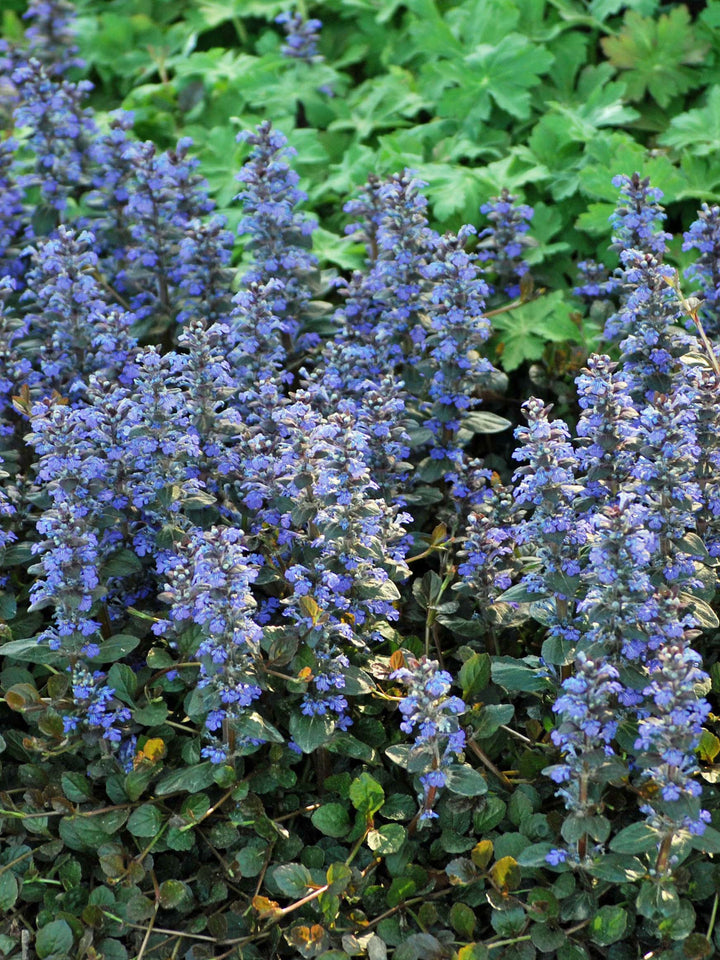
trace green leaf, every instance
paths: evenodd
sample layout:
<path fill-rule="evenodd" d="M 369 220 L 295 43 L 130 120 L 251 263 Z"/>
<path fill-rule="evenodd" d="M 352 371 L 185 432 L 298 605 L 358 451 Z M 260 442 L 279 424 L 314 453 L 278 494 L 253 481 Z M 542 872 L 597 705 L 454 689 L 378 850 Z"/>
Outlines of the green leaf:
<path fill-rule="evenodd" d="M 656 848 L 660 836 L 658 830 L 643 822 L 639 822 L 630 825 L 619 832 L 610 842 L 610 849 L 614 852 L 620 854 L 633 854 L 648 852 Z"/>
<path fill-rule="evenodd" d="M 252 838 L 236 854 L 236 859 L 241 873 L 243 877 L 253 877 L 258 876 L 261 872 L 265 863 L 268 847 L 266 841 L 260 839 Z"/>
<path fill-rule="evenodd" d="M 706 762 L 712 763 L 720 751 L 720 739 L 708 730 L 702 729 L 697 749 L 700 759 Z M 715 683 L 713 683 L 713 688 L 715 687 Z"/>
<path fill-rule="evenodd" d="M 92 817 L 75 816 L 61 818 L 58 829 L 61 838 L 69 848 L 83 852 L 96 852 L 98 847 L 107 842 L 110 837 L 126 822 L 128 815 L 126 810 L 119 810 Z"/>
<path fill-rule="evenodd" d="M 590 4 L 590 8 L 593 14 L 598 20 L 605 21 L 608 17 L 617 13 L 622 9 L 626 7 L 632 9 L 645 16 L 650 16 L 656 12 L 658 4 L 657 0 L 591 0 Z"/>
<path fill-rule="evenodd" d="M 195 847 L 195 841 L 192 832 L 176 827 L 170 827 L 165 835 L 165 841 L 169 849 L 182 852 L 190 851 Z"/>
<path fill-rule="evenodd" d="M 52 651 L 44 644 L 38 643 L 36 638 L 12 640 L 0 646 L 0 657 L 6 657 L 24 662 L 55 665 L 61 661 L 63 655 L 58 652 Z"/>
<path fill-rule="evenodd" d="M 627 82 L 629 100 L 640 101 L 648 92 L 661 107 L 667 107 L 672 98 L 702 84 L 702 75 L 695 68 L 703 63 L 709 44 L 696 36 L 688 10 L 685 6 L 678 6 L 656 19 L 643 17 L 633 10 L 626 12 L 624 25 L 619 34 L 601 39 L 603 51 L 612 65 L 625 72 L 623 78 Z"/>
<path fill-rule="evenodd" d="M 477 924 L 475 913 L 466 903 L 458 902 L 453 904 L 450 910 L 448 919 L 452 928 L 462 940 L 470 940 L 475 930 Z"/>
<path fill-rule="evenodd" d="M 7 621 L 11 620 L 17 615 L 17 602 L 15 594 L 7 591 L 0 591 L 0 619 Z"/>
<path fill-rule="evenodd" d="M 491 704 L 482 708 L 479 717 L 479 722 L 475 727 L 474 738 L 479 740 L 490 737 L 498 730 L 500 726 L 508 723 L 513 717 L 515 710 L 514 706 L 510 704 Z"/>
<path fill-rule="evenodd" d="M 153 837 L 158 834 L 162 824 L 162 817 L 160 812 L 156 807 L 151 804 L 144 804 L 132 812 L 128 820 L 127 827 L 130 833 L 139 837 Z"/>
<path fill-rule="evenodd" d="M 584 71 L 573 102 L 549 101 L 553 111 L 564 119 L 566 136 L 581 143 L 586 143 L 593 139 L 601 128 L 611 126 L 622 126 L 630 124 L 641 116 L 637 111 L 624 105 L 623 100 L 626 89 L 625 84 L 608 82 L 608 78 L 612 71 L 608 64 L 590 67 Z"/>
<path fill-rule="evenodd" d="M 100 650 L 99 654 L 91 659 L 90 663 L 107 663 L 119 660 L 136 649 L 140 643 L 140 639 L 131 635 L 125 634 L 119 634 L 104 641 L 100 644 Z"/>
<path fill-rule="evenodd" d="M 612 183 L 613 177 L 620 173 L 631 174 L 636 171 L 644 177 L 649 177 L 653 186 L 663 190 L 665 203 L 676 200 L 685 186 L 685 179 L 665 154 L 651 156 L 646 149 L 636 142 L 626 133 L 617 132 L 594 138 L 586 147 L 583 169 L 579 175 L 583 191 L 594 198 L 598 198 L 608 202 L 607 213 L 595 232 L 607 235 L 609 228 L 607 219 L 612 212 L 617 201 L 618 192 Z"/>
<path fill-rule="evenodd" d="M 326 746 L 334 730 L 334 723 L 328 715 L 316 715 L 308 716 L 298 713 L 293 713 L 290 718 L 289 728 L 293 740 L 303 752 L 308 754 L 321 747 Z"/>
<path fill-rule="evenodd" d="M 155 788 L 155 795 L 160 796 L 165 796 L 175 793 L 183 792 L 196 793 L 213 783 L 213 765 L 208 761 L 172 772 L 162 778 Z"/>
<path fill-rule="evenodd" d="M 135 673 L 128 665 L 115 662 L 110 668 L 108 672 L 107 685 L 115 690 L 115 696 L 130 706 L 134 706 L 134 698 L 137 688 L 138 681 Z"/>
<path fill-rule="evenodd" d="M 661 145 L 673 147 L 680 151 L 688 151 L 697 156 L 716 155 L 717 145 L 720 140 L 720 85 L 716 84 L 708 89 L 705 106 L 675 115 L 670 121 L 668 129 L 657 138 Z"/>
<path fill-rule="evenodd" d="M 68 953 L 72 947 L 74 938 L 71 927 L 66 921 L 61 919 L 52 921 L 44 926 L 38 931 L 35 941 L 35 949 L 40 960 L 53 954 L 63 955 Z"/>
<path fill-rule="evenodd" d="M 620 940 L 625 934 L 628 923 L 628 917 L 626 912 L 621 906 L 603 906 L 593 917 L 590 924 L 590 935 L 593 942 L 601 946 L 607 946 Z"/>
<path fill-rule="evenodd" d="M 493 324 L 497 332 L 498 343 L 496 347 L 502 367 L 507 372 L 514 370 L 527 360 L 541 359 L 547 342 L 578 341 L 582 339 L 579 329 L 570 318 L 571 309 L 562 292 L 557 291 L 538 298 L 493 318 Z"/>
<path fill-rule="evenodd" d="M 133 574 L 142 573 L 143 569 L 142 563 L 135 553 L 127 549 L 123 549 L 114 554 L 102 568 L 102 577 L 127 577 Z"/>
<path fill-rule="evenodd" d="M 547 856 L 555 847 L 550 843 L 538 843 L 530 845 L 520 852 L 517 857 L 517 861 L 520 866 L 531 867 L 535 868 L 540 867 L 548 867 Z"/>
<path fill-rule="evenodd" d="M 484 434 L 492 434 L 502 432 L 512 426 L 511 421 L 490 412 L 484 411 L 475 411 L 466 415 L 461 422 L 461 428 L 475 433 Z"/>
<path fill-rule="evenodd" d="M 313 252 L 321 264 L 330 263 L 334 264 L 345 270 L 358 270 L 363 267 L 366 256 L 364 246 L 356 242 L 350 237 L 346 237 L 335 234 L 321 227 L 314 229 L 312 236 L 313 242 Z"/>
<path fill-rule="evenodd" d="M 635 857 L 618 853 L 602 854 L 587 870 L 589 874 L 597 878 L 615 883 L 633 882 L 642 878 L 647 872 L 641 861 Z"/>
<path fill-rule="evenodd" d="M 445 872 L 449 879 L 451 884 L 456 885 L 465 885 L 473 882 L 478 879 L 478 873 L 475 862 L 467 858 L 457 858 L 448 862 L 445 868 Z M 489 854 L 484 863 L 482 863 L 481 869 L 485 869 L 492 855 L 492 845 L 491 841 L 486 841 L 490 846 Z"/>
<path fill-rule="evenodd" d="M 352 665 L 343 668 L 343 674 L 345 681 L 344 691 L 346 695 L 354 696 L 358 696 L 371 693 L 376 689 L 376 685 L 373 679 L 366 671 Z"/>
<path fill-rule="evenodd" d="M 377 130 L 392 129 L 404 125 L 404 121 L 429 105 L 428 100 L 416 90 L 415 81 L 411 73 L 396 66 L 390 66 L 386 74 L 370 78 L 352 90 L 340 106 L 342 116 L 330 123 L 329 130 L 351 130 L 358 140 L 364 140 Z"/>
<path fill-rule="evenodd" d="M 293 899 L 300 899 L 306 895 L 313 882 L 312 876 L 307 868 L 298 863 L 282 864 L 275 868 L 272 874 L 275 883 L 284 895 Z"/>
<path fill-rule="evenodd" d="M 401 849 L 406 839 L 407 834 L 405 828 L 398 824 L 385 824 L 377 830 L 371 830 L 368 835 L 367 840 L 368 847 L 376 853 L 382 856 L 387 856 L 391 854 L 396 853 Z"/>
<path fill-rule="evenodd" d="M 716 630 L 720 625 L 720 621 L 714 611 L 707 602 L 690 593 L 680 593 L 680 599 L 687 603 L 690 611 L 697 622 L 697 626 L 701 629 L 708 630 Z"/>
<path fill-rule="evenodd" d="M 530 590 L 523 582 L 512 586 L 498 597 L 498 602 L 509 603 L 534 603 L 540 599 L 542 599 L 544 595 L 536 591 Z"/>
<path fill-rule="evenodd" d="M 322 805 L 312 813 L 311 820 L 314 826 L 323 834 L 330 837 L 338 838 L 347 836 L 350 828 L 350 822 L 347 810 L 344 806 L 338 803 L 328 803 Z"/>
<path fill-rule="evenodd" d="M 178 880 L 168 879 L 161 883 L 159 889 L 159 898 L 160 906 L 164 909 L 173 909 L 179 906 L 186 899 L 190 900 L 192 896 L 186 884 Z"/>
<path fill-rule="evenodd" d="M 380 784 L 369 773 L 362 773 L 359 777 L 353 780 L 349 789 L 349 797 L 355 809 L 365 816 L 369 818 L 382 807 L 385 799 L 385 793 Z"/>
<path fill-rule="evenodd" d="M 475 653 L 463 664 L 459 672 L 458 677 L 464 700 L 471 698 L 480 691 L 486 688 L 490 680 L 491 666 L 490 656 L 486 653 Z"/>
<path fill-rule="evenodd" d="M 160 700 L 148 704 L 144 707 L 135 709 L 133 713 L 133 718 L 135 722 L 145 726 L 157 726 L 163 723 L 167 717 L 169 712 L 167 704 L 164 701 Z"/>
<path fill-rule="evenodd" d="M 415 933 L 406 937 L 393 953 L 393 960 L 440 960 L 446 953 L 440 941 L 430 933 Z"/>
<path fill-rule="evenodd" d="M 485 779 L 478 771 L 466 764 L 450 764 L 445 771 L 447 789 L 456 794 L 468 797 L 476 797 L 483 796 L 487 791 L 487 784 Z"/>
<path fill-rule="evenodd" d="M 61 787 L 67 799 L 74 803 L 80 803 L 88 799 L 91 795 L 92 791 L 90 782 L 85 774 L 73 772 L 63 772 L 61 775 Z"/>
<path fill-rule="evenodd" d="M 502 109 L 517 119 L 527 119 L 530 113 L 531 90 L 540 84 L 540 76 L 547 71 L 553 62 L 553 55 L 545 48 L 516 33 L 509 33 L 494 43 L 483 40 L 463 58 L 431 61 L 421 68 L 420 79 L 422 92 L 431 97 L 438 97 L 437 111 L 440 117 L 462 118 L 462 132 L 469 137 L 479 137 L 483 123 L 490 117 L 493 101 Z"/>
<path fill-rule="evenodd" d="M 483 171 L 449 163 L 416 163 L 412 166 L 428 184 L 427 193 L 434 215 L 441 221 L 446 221 L 457 213 L 464 220 L 470 220 L 475 216 L 487 190 Z"/>
<path fill-rule="evenodd" d="M 537 658 L 529 657 L 520 660 L 510 657 L 493 657 L 492 662 L 491 674 L 494 682 L 508 691 L 515 691 L 536 692 L 548 689 L 550 685 L 548 679 L 539 675 L 540 665 Z"/>
<path fill-rule="evenodd" d="M 10 911 L 14 905 L 18 897 L 19 889 L 19 881 L 12 871 L 7 870 L 0 875 L 0 911 Z"/>
<path fill-rule="evenodd" d="M 408 770 L 413 748 L 408 744 L 399 744 L 387 748 L 385 752 L 386 756 L 393 762 Z"/>
<path fill-rule="evenodd" d="M 720 831 L 712 827 L 707 826 L 701 836 L 693 836 L 691 841 L 693 849 L 709 854 L 713 854 L 720 853 Z"/>

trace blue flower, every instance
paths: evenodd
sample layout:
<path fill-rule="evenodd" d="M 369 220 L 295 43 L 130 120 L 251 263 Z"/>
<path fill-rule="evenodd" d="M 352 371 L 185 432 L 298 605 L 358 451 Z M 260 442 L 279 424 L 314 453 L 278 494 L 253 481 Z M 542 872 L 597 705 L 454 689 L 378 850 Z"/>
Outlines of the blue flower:
<path fill-rule="evenodd" d="M 437 661 L 411 659 L 408 666 L 397 669 L 391 675 L 390 679 L 399 680 L 408 687 L 408 692 L 398 705 L 403 718 L 400 727 L 406 734 L 415 731 L 415 752 L 426 759 L 426 767 L 419 779 L 423 787 L 422 806 L 423 815 L 427 818 L 434 802 L 436 789 L 445 786 L 446 780 L 444 769 L 461 754 L 465 746 L 465 735 L 459 724 L 458 718 L 465 710 L 465 704 L 460 698 L 448 695 L 451 689 L 452 677 L 448 672 L 439 669 Z"/>
<path fill-rule="evenodd" d="M 286 36 L 286 41 L 280 50 L 285 57 L 309 63 L 315 63 L 324 59 L 317 52 L 317 43 L 322 22 L 316 18 L 304 19 L 298 11 L 281 13 L 275 17 L 275 22 L 283 26 Z"/>

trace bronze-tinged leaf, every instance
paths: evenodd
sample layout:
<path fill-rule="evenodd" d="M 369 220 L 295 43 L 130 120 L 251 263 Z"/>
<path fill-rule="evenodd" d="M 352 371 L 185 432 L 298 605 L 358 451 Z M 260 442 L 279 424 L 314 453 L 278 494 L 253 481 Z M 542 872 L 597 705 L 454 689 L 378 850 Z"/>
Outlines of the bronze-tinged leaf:
<path fill-rule="evenodd" d="M 260 895 L 255 895 L 252 900 L 252 906 L 263 920 L 276 918 L 282 915 L 282 909 L 278 903 Z"/>
<path fill-rule="evenodd" d="M 21 712 L 31 705 L 40 701 L 40 694 L 34 686 L 28 683 L 17 683 L 10 687 L 6 692 L 4 698 L 7 705 L 10 709 L 16 712 Z"/>
<path fill-rule="evenodd" d="M 478 869 L 482 870 L 486 869 L 492 858 L 494 850 L 493 842 L 490 840 L 482 840 L 476 844 L 474 848 L 470 851 L 470 856 L 473 863 Z"/>
<path fill-rule="evenodd" d="M 510 856 L 506 856 L 497 861 L 490 870 L 490 875 L 494 884 L 503 892 L 513 890 L 518 888 L 522 879 L 522 875 L 521 870 L 516 860 Z"/>
<path fill-rule="evenodd" d="M 392 672 L 405 667 L 405 659 L 402 651 L 396 650 L 391 654 L 389 664 Z"/>

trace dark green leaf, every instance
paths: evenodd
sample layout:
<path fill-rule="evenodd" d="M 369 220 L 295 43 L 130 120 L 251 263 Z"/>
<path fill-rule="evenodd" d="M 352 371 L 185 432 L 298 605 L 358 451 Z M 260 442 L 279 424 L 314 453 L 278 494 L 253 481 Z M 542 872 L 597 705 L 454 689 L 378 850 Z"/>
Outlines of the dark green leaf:
<path fill-rule="evenodd" d="M 319 831 L 327 836 L 338 838 L 346 836 L 350 828 L 350 821 L 346 808 L 338 803 L 328 803 L 322 805 L 312 813 L 311 818 L 313 824 Z"/>
<path fill-rule="evenodd" d="M 107 663 L 114 662 L 121 659 L 136 649 L 140 642 L 139 638 L 126 634 L 120 634 L 103 641 L 100 645 L 100 652 L 96 657 L 92 658 L 92 663 Z"/>
<path fill-rule="evenodd" d="M 284 895 L 293 899 L 300 899 L 307 894 L 313 882 L 311 874 L 306 867 L 298 863 L 282 864 L 275 868 L 272 875 L 275 883 Z"/>
<path fill-rule="evenodd" d="M 28 662 L 44 664 L 58 664 L 63 657 L 59 652 L 51 651 L 45 644 L 39 644 L 35 638 L 13 640 L 0 646 L 0 656 L 9 658 L 24 662 Z"/>
<path fill-rule="evenodd" d="M 648 852 L 655 849 L 660 839 L 659 831 L 644 822 L 632 824 L 619 832 L 610 842 L 610 849 L 614 852 L 620 854 L 633 854 Z"/>
<path fill-rule="evenodd" d="M 519 660 L 509 657 L 493 657 L 492 662 L 491 674 L 494 682 L 508 691 L 518 691 L 535 692 L 547 689 L 551 685 L 546 677 L 540 675 L 540 665 L 537 658 L 526 658 Z"/>
<path fill-rule="evenodd" d="M 466 700 L 486 688 L 490 680 L 491 666 L 490 656 L 486 653 L 474 653 L 462 666 L 457 677 L 462 688 L 463 698 Z"/>
<path fill-rule="evenodd" d="M 478 771 L 466 764 L 451 764 L 445 771 L 447 789 L 456 794 L 468 797 L 476 797 L 483 796 L 487 791 L 487 783 L 485 779 Z"/>
<path fill-rule="evenodd" d="M 482 708 L 479 717 L 479 721 L 475 726 L 474 739 L 481 740 L 492 736 L 498 730 L 500 726 L 508 723 L 513 717 L 515 710 L 514 706 L 510 704 L 491 704 Z"/>
<path fill-rule="evenodd" d="M 128 820 L 127 828 L 134 836 L 141 837 L 153 837 L 157 835 L 160 829 L 162 822 L 162 817 L 160 812 L 156 807 L 151 804 L 145 804 L 133 810 Z"/>
<path fill-rule="evenodd" d="M 10 911 L 17 899 L 19 890 L 19 882 L 15 875 L 12 871 L 6 870 L 0 876 L 0 911 Z"/>
<path fill-rule="evenodd" d="M 195 793 L 210 785 L 213 781 L 213 765 L 209 762 L 203 762 L 171 773 L 162 778 L 155 788 L 156 796 L 164 796 L 181 792 Z"/>
<path fill-rule="evenodd" d="M 382 807 L 385 797 L 383 788 L 373 777 L 366 773 L 362 773 L 359 777 L 353 780 L 349 789 L 349 797 L 354 807 L 363 815 L 370 817 Z"/>
<path fill-rule="evenodd" d="M 607 946 L 618 941 L 624 936 L 628 923 L 628 917 L 626 912 L 621 906 L 603 906 L 593 917 L 590 924 L 590 935 L 593 942 L 601 946 Z"/>
<path fill-rule="evenodd" d="M 646 869 L 638 858 L 625 854 L 613 853 L 600 856 L 587 870 L 591 875 L 600 879 L 616 883 L 640 880 L 646 873 Z"/>
<path fill-rule="evenodd" d="M 398 852 L 402 847 L 406 839 L 407 835 L 406 829 L 399 824 L 386 824 L 378 829 L 370 831 L 367 838 L 367 846 L 377 854 L 381 856 L 386 856 Z"/>
<path fill-rule="evenodd" d="M 72 947 L 74 938 L 71 927 L 65 920 L 60 919 L 52 921 L 44 926 L 38 931 L 35 941 L 35 949 L 40 960 L 53 954 L 63 955 L 68 953 Z"/>
<path fill-rule="evenodd" d="M 191 899 L 191 894 L 186 884 L 180 881 L 171 879 L 161 882 L 159 889 L 159 898 L 160 906 L 164 909 L 173 909 L 177 907 L 185 900 Z"/>
<path fill-rule="evenodd" d="M 85 774 L 73 772 L 63 772 L 61 776 L 61 787 L 67 799 L 75 803 L 81 803 L 89 798 L 92 792 L 90 782 Z"/>
<path fill-rule="evenodd" d="M 486 434 L 492 434 L 504 431 L 512 426 L 511 421 L 487 411 L 475 411 L 466 415 L 463 419 L 461 423 L 462 428 L 473 433 Z"/>
<path fill-rule="evenodd" d="M 289 727 L 293 740 L 304 753 L 311 753 L 315 750 L 326 745 L 334 730 L 334 725 L 330 717 L 326 715 L 320 716 L 316 715 L 308 716 L 296 712 L 291 715 Z"/>

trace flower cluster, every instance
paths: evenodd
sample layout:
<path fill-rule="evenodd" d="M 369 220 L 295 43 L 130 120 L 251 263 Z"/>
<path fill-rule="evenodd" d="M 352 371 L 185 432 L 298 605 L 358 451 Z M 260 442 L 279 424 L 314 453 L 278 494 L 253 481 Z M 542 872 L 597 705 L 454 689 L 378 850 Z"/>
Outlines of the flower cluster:
<path fill-rule="evenodd" d="M 224 731 L 221 743 L 216 740 L 202 751 L 215 763 L 224 761 L 230 752 L 257 747 L 262 740 L 244 733 L 242 721 L 247 710 L 261 694 L 255 663 L 259 656 L 261 630 L 252 617 L 256 603 L 249 588 L 258 575 L 258 558 L 248 554 L 242 531 L 234 528 L 211 527 L 208 531 L 191 531 L 174 550 L 165 552 L 158 557 L 158 573 L 165 581 L 165 588 L 159 597 L 170 605 L 170 624 L 163 621 L 154 626 L 155 633 L 163 633 L 171 625 L 178 635 L 194 624 L 198 628 L 199 640 L 195 654 L 201 665 L 200 689 L 207 688 L 213 693 L 205 724 L 209 735 Z"/>
<path fill-rule="evenodd" d="M 433 809 L 438 790 L 446 785 L 448 768 L 464 750 L 466 739 L 458 718 L 465 710 L 465 703 L 457 696 L 448 696 L 452 685 L 452 676 L 446 671 L 440 670 L 438 662 L 423 658 L 419 660 L 410 660 L 408 665 L 394 671 L 390 677 L 407 685 L 408 691 L 400 703 L 399 709 L 403 717 L 400 727 L 406 733 L 415 735 L 412 760 L 409 769 L 418 772 L 422 791 L 420 820 L 428 820 L 438 816 Z"/>
<path fill-rule="evenodd" d="M 528 273 L 529 265 L 523 258 L 523 253 L 534 242 L 528 235 L 534 211 L 530 206 L 517 203 L 517 198 L 505 188 L 499 196 L 492 198 L 479 209 L 492 224 L 479 233 L 478 240 L 479 258 L 496 277 L 495 289 L 502 289 L 506 295 L 514 299 L 520 296 L 522 278 Z"/>
<path fill-rule="evenodd" d="M 75 8 L 68 0 L 30 0 L 23 18 L 31 22 L 25 33 L 31 55 L 41 61 L 51 75 L 60 76 L 71 69 L 84 66 L 84 61 L 77 56 L 78 48 L 75 42 L 75 32 L 74 28 Z"/>
<path fill-rule="evenodd" d="M 477 406 L 484 392 L 503 389 L 504 378 L 480 352 L 491 330 L 484 312 L 488 288 L 479 271 L 478 256 L 465 248 L 475 229 L 467 225 L 455 235 L 440 236 L 429 227 L 422 182 L 408 170 L 383 182 L 373 175 L 359 198 L 345 205 L 345 211 L 358 218 L 347 230 L 360 236 L 366 243 L 369 265 L 367 274 L 357 273 L 342 289 L 347 301 L 335 317 L 342 324 L 340 341 L 363 376 L 376 381 L 389 366 L 401 378 L 408 396 L 407 407 L 430 446 L 430 462 L 419 472 L 420 479 L 432 481 L 443 475 L 451 482 L 463 473 L 465 462 L 463 448 L 469 438 L 467 413 Z"/>
<path fill-rule="evenodd" d="M 34 171 L 23 175 L 22 186 L 38 185 L 41 191 L 44 202 L 60 214 L 65 210 L 70 199 L 89 183 L 89 146 L 97 131 L 91 111 L 82 104 L 92 86 L 88 81 L 73 82 L 54 79 L 36 58 L 18 66 L 12 75 L 12 81 L 18 91 L 19 102 L 14 114 L 16 126 L 29 128 L 30 134 L 27 144 L 34 159 Z"/>
<path fill-rule="evenodd" d="M 288 145 L 285 136 L 267 121 L 259 125 L 256 131 L 239 133 L 238 139 L 253 147 L 250 157 L 237 176 L 244 186 L 235 198 L 242 203 L 243 215 L 239 225 L 240 235 L 247 235 L 253 263 L 243 276 L 244 284 L 275 282 L 271 311 L 283 320 L 287 353 L 297 347 L 308 346 L 312 341 L 306 336 L 302 343 L 295 344 L 303 326 L 310 293 L 307 283 L 309 275 L 316 269 L 316 259 L 308 248 L 308 239 L 316 225 L 314 221 L 300 216 L 296 208 L 307 197 L 298 187 L 299 176 L 291 167 L 289 161 L 296 151 Z"/>
<path fill-rule="evenodd" d="M 606 299 L 612 296 L 619 286 L 619 279 L 610 276 L 607 268 L 593 260 L 578 261 L 577 268 L 580 282 L 573 289 L 573 294 L 589 304 L 593 304 L 600 300 Z"/>
<path fill-rule="evenodd" d="M 620 190 L 619 202 L 610 220 L 613 230 L 612 240 L 617 251 L 627 251 L 636 250 L 642 253 L 649 253 L 661 260 L 666 249 L 667 241 L 672 239 L 671 235 L 659 229 L 666 218 L 663 206 L 659 202 L 663 195 L 661 190 L 651 187 L 649 178 L 641 178 L 637 172 L 629 176 L 624 174 L 616 176 L 611 183 Z"/>
<path fill-rule="evenodd" d="M 571 645 L 551 662 L 560 667 L 573 657 L 573 670 L 553 708 L 559 719 L 552 739 L 563 751 L 563 763 L 547 768 L 570 812 L 562 833 L 581 861 L 591 855 L 587 839 L 606 840 L 608 827 L 594 813 L 610 780 L 622 775 L 639 782 L 644 801 L 640 809 L 657 836 L 656 874 L 666 876 L 671 869 L 669 850 L 678 831 L 686 829 L 699 836 L 705 829 L 708 815 L 701 809 L 695 750 L 710 707 L 700 691 L 707 678 L 691 642 L 699 635 L 693 609 L 704 609 L 702 595 L 715 576 L 699 531 L 712 543 L 715 512 L 714 464 L 717 456 L 716 419 L 718 408 L 714 354 L 707 356 L 708 345 L 674 325 L 684 309 L 672 271 L 661 263 L 666 237 L 656 229 L 663 218 L 658 193 L 636 175 L 616 182 L 622 189 L 620 206 L 614 217 L 615 239 L 622 247 L 623 303 L 606 327 L 605 336 L 620 341 L 620 363 L 593 356 L 577 381 L 581 411 L 575 445 L 563 423 L 549 424 L 541 401 L 528 402 L 530 427 L 517 433 L 524 445 L 514 455 L 530 464 L 516 473 L 516 498 L 533 510 L 519 525 L 518 542 L 533 542 L 538 568 L 525 575 L 525 584 L 544 589 L 569 616 L 561 636 Z M 619 723 L 639 723 L 625 763 L 612 749 Z M 575 567 L 561 566 L 567 547 L 566 530 L 583 531 Z M 547 861 L 557 866 L 571 857 L 570 851 L 554 850 Z M 557 625 L 545 613 L 543 622 L 557 635 Z M 571 576 L 557 578 L 558 568 Z"/>
<path fill-rule="evenodd" d="M 703 203 L 696 219 L 684 234 L 683 251 L 698 250 L 700 255 L 686 270 L 685 275 L 699 284 L 699 291 L 702 299 L 701 314 L 704 327 L 709 335 L 717 335 L 720 330 L 720 316 L 718 312 L 720 301 L 720 206 Z"/>
<path fill-rule="evenodd" d="M 659 797 L 648 802 L 648 806 L 668 819 L 677 821 L 677 826 L 686 826 L 691 819 L 684 811 L 679 817 L 672 808 L 683 798 L 697 799 L 701 793 L 700 784 L 693 777 L 698 767 L 695 750 L 699 742 L 701 731 L 711 709 L 708 701 L 697 696 L 697 688 L 709 679 L 701 666 L 701 656 L 688 645 L 698 634 L 694 618 L 683 609 L 683 603 L 671 591 L 658 595 L 653 628 L 664 637 L 649 668 L 649 682 L 642 692 L 645 702 L 638 728 L 638 736 L 634 745 L 643 777 L 651 779 L 659 791 Z M 694 834 L 703 833 L 706 818 L 698 812 L 690 827 Z"/>
<path fill-rule="evenodd" d="M 100 731 L 103 738 L 112 743 L 118 744 L 122 737 L 122 729 L 131 719 L 131 711 L 116 699 L 114 689 L 105 683 L 106 674 L 100 671 L 91 671 L 81 662 L 71 670 L 71 690 L 76 713 L 63 716 L 63 726 L 66 734 L 71 734 L 81 730 Z"/>
<path fill-rule="evenodd" d="M 322 27 L 322 22 L 314 18 L 305 19 L 296 11 L 294 12 L 284 12 L 275 17 L 275 22 L 283 26 L 286 36 L 286 40 L 281 49 L 284 56 L 307 63 L 316 63 L 323 59 L 318 53 L 317 44 L 319 37 L 319 32 Z"/>

